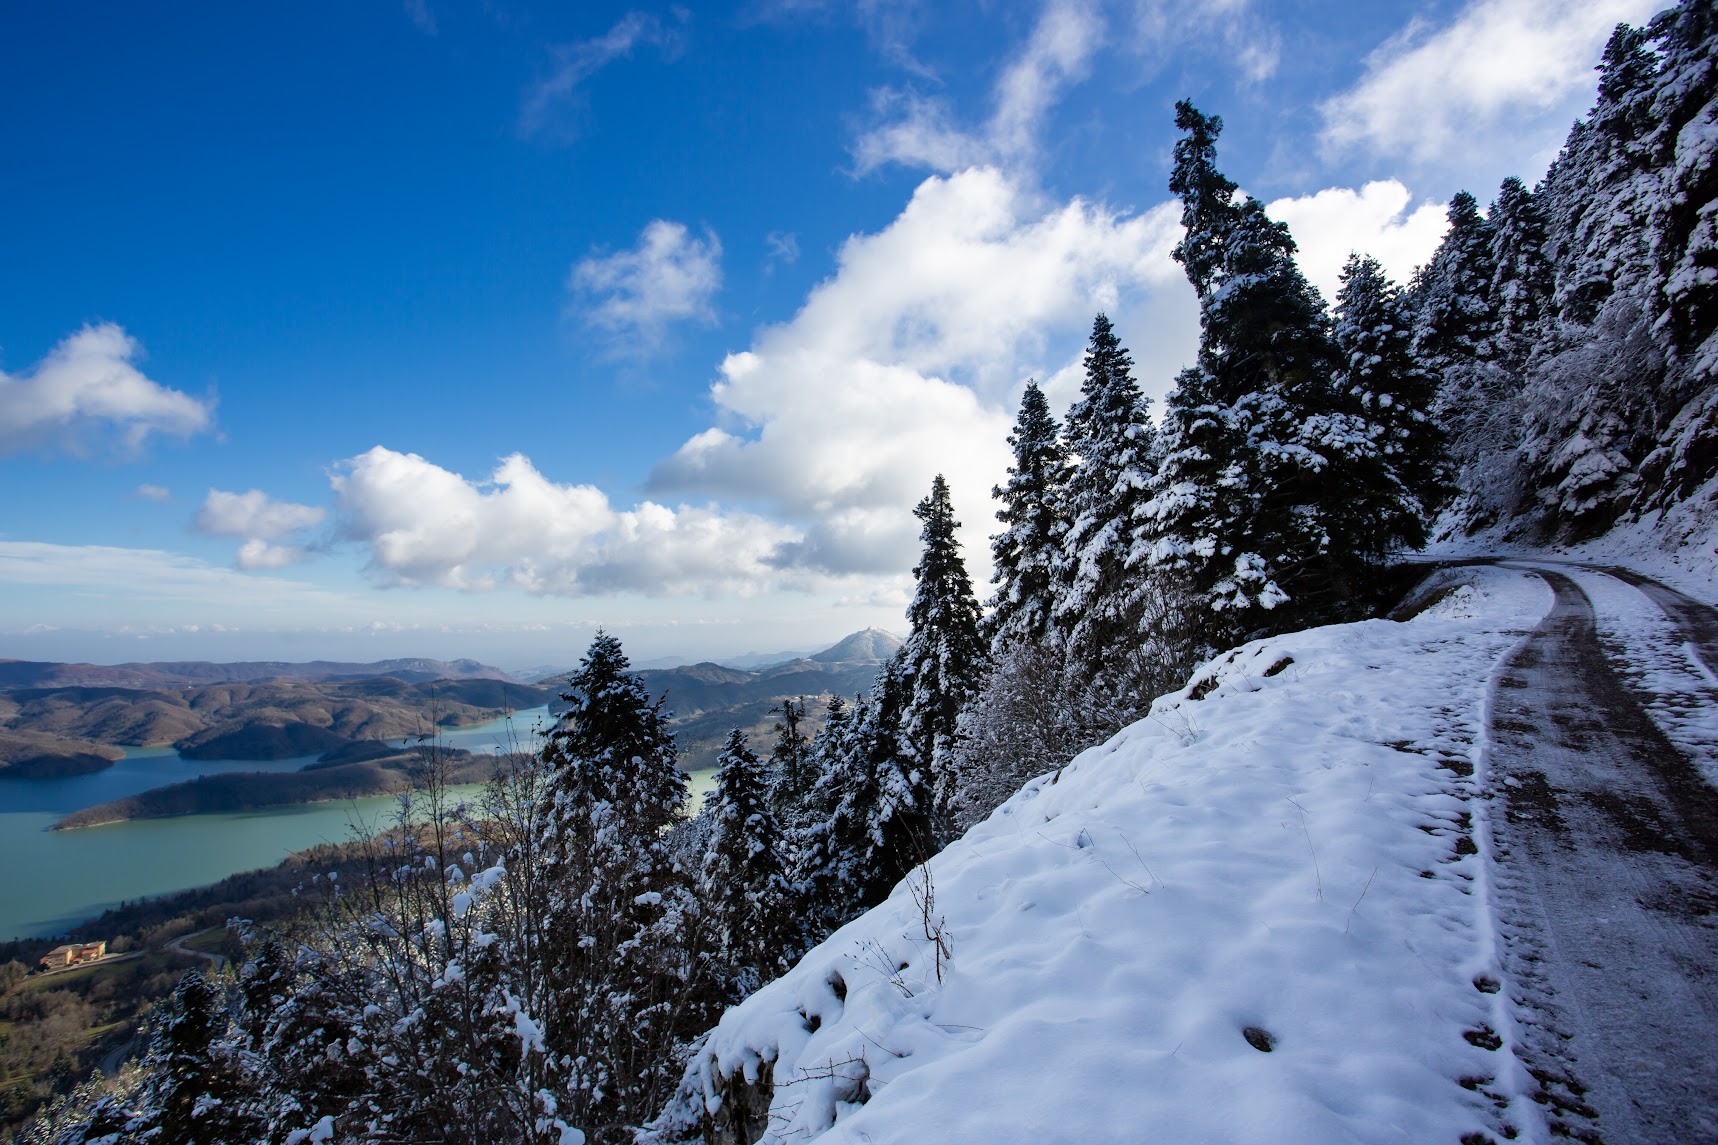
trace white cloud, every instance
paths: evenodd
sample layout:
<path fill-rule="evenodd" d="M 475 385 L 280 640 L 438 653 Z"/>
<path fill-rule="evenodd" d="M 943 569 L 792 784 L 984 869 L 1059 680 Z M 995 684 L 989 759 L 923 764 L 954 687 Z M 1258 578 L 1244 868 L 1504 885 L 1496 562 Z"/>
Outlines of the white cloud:
<path fill-rule="evenodd" d="M 1225 54 L 1225 64 L 1238 70 L 1245 79 L 1257 83 L 1274 75 L 1280 62 L 1280 44 L 1276 33 L 1253 7 L 1252 0 L 1205 0 L 1195 4 L 1184 0 L 1134 0 L 1134 51 L 1146 57 L 1154 68 L 1185 55 L 1189 47 L 1215 49 Z"/>
<path fill-rule="evenodd" d="M 1431 257 L 1447 228 L 1446 207 L 1438 203 L 1424 203 L 1410 210 L 1412 195 L 1399 181 L 1391 180 L 1370 182 L 1357 192 L 1350 188 L 1330 188 L 1305 196 L 1275 200 L 1266 206 L 1270 216 L 1288 225 L 1299 247 L 1298 262 L 1303 273 L 1320 289 L 1327 301 L 1334 302 L 1343 266 L 1351 252 L 1376 257 L 1390 276 L 1403 285 Z"/>
<path fill-rule="evenodd" d="M 587 322 L 618 337 L 629 336 L 643 340 L 635 348 L 648 351 L 648 343 L 660 338 L 669 324 L 678 321 L 714 322 L 713 299 L 721 284 L 721 245 L 716 235 L 707 229 L 703 238 L 693 237 L 684 224 L 659 218 L 646 225 L 635 248 L 606 255 L 591 255 L 573 266 L 568 285 L 577 297 L 575 308 Z"/>
<path fill-rule="evenodd" d="M 245 538 L 236 556 L 237 567 L 244 570 L 276 569 L 308 559 L 309 551 L 301 546 L 278 545 L 271 543 L 319 524 L 327 515 L 323 508 L 276 500 L 260 490 L 237 493 L 211 489 L 193 522 L 197 530 L 211 536 Z"/>
<path fill-rule="evenodd" d="M 685 27 L 691 16 L 687 10 L 677 6 L 671 9 L 674 21 L 667 24 L 654 15 L 631 10 L 601 36 L 550 48 L 553 64 L 549 75 L 530 87 L 521 108 L 520 127 L 525 134 L 571 134 L 575 127 L 568 120 L 568 111 L 578 107 L 582 85 L 604 67 L 618 59 L 630 57 L 639 45 L 655 46 L 666 61 L 676 58 L 684 48 Z"/>
<path fill-rule="evenodd" d="M 13 376 L 0 371 L 0 454 L 39 448 L 59 448 L 81 456 L 116 435 L 123 451 L 135 452 L 152 433 L 186 437 L 211 428 L 213 403 L 188 396 L 149 379 L 132 363 L 140 354 L 139 345 L 116 324 L 108 323 L 86 326 L 66 338 L 30 370 Z"/>
<path fill-rule="evenodd" d="M 902 214 L 880 233 L 853 237 L 842 246 L 835 275 L 817 287 L 792 321 L 760 330 L 749 350 L 728 356 L 711 394 L 722 422 L 689 440 L 654 472 L 651 487 L 770 504 L 783 518 L 804 523 L 808 533 L 780 559 L 838 573 L 911 567 L 918 527 L 909 511 L 938 471 L 947 474 L 967 528 L 967 559 L 977 569 L 985 565 L 983 539 L 993 527 L 988 489 L 1002 477 L 1018 388 L 1030 373 L 1046 378 L 1078 354 L 1096 309 L 1137 309 L 1143 296 L 1157 288 L 1184 292 L 1179 269 L 1167 256 L 1178 229 L 1178 211 L 1167 204 L 1143 216 L 1125 217 L 1079 200 L 1047 210 L 999 170 L 981 168 L 923 182 Z"/>
<path fill-rule="evenodd" d="M 238 568 L 245 570 L 271 570 L 281 568 L 304 561 L 309 555 L 307 550 L 299 546 L 279 546 L 257 538 L 250 538 L 243 543 L 236 554 L 235 563 Z"/>
<path fill-rule="evenodd" d="M 442 586 L 480 592 L 505 585 L 536 593 L 574 596 L 626 591 L 655 595 L 754 591 L 779 580 L 770 562 L 778 546 L 797 537 L 793 530 L 751 515 L 685 505 L 674 508 L 646 501 L 626 512 L 613 509 L 604 493 L 592 486 L 557 484 L 542 476 L 522 454 L 506 457 L 486 481 L 474 482 L 422 458 L 377 446 L 340 464 L 332 479 L 342 518 L 342 535 L 367 545 L 371 569 L 385 584 Z"/>
<path fill-rule="evenodd" d="M 320 523 L 327 514 L 322 508 L 276 500 L 258 489 L 236 494 L 211 488 L 195 520 L 197 529 L 210 535 L 274 540 Z"/>
<path fill-rule="evenodd" d="M 873 93 L 873 115 L 880 122 L 857 139 L 853 148 L 856 172 L 862 174 L 892 163 L 947 173 L 978 164 L 1021 161 L 1035 153 L 1044 121 L 1067 87 L 1084 78 L 1089 60 L 1102 41 L 1103 21 L 1095 5 L 1084 0 L 1047 0 L 1027 44 L 999 77 L 992 94 L 993 110 L 988 122 L 975 133 L 958 128 L 945 101 L 887 88 Z"/>
<path fill-rule="evenodd" d="M 133 491 L 132 496 L 137 499 L 155 502 L 166 502 L 171 500 L 171 491 L 167 487 L 148 483 L 138 485 Z"/>
<path fill-rule="evenodd" d="M 1552 148 L 1568 129 L 1570 101 L 1590 99 L 1594 84 L 1593 69 L 1607 36 L 1617 23 L 1645 21 L 1660 5 L 1659 0 L 1471 0 L 1451 23 L 1437 28 L 1417 19 L 1369 56 L 1365 74 L 1353 88 L 1323 103 L 1324 143 L 1333 148 L 1361 147 L 1427 164 L 1458 159 L 1496 143 L 1524 161 Z"/>

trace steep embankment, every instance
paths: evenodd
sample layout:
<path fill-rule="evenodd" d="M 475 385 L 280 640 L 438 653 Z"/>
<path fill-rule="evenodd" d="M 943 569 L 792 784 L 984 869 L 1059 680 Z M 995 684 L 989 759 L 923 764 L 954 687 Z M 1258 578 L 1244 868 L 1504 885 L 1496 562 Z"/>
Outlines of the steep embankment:
<path fill-rule="evenodd" d="M 1501 972 L 1484 854 L 1489 826 L 1472 792 L 1484 776 L 1484 715 L 1499 662 L 1551 603 L 1543 583 L 1524 573 L 1478 568 L 1451 575 L 1469 579 L 1409 622 L 1376 621 L 1318 629 L 1246 645 L 1202 669 L 1184 691 L 1157 701 L 1151 716 L 1023 790 L 876 908 L 834 934 L 788 973 L 727 1014 L 693 1063 L 681 1094 L 657 1128 L 658 1141 L 694 1140 L 708 1113 L 747 1141 L 1095 1141 L 1136 1140 L 1300 1143 L 1492 1140 L 1531 1122 L 1528 1080 L 1511 1052 L 1517 1034 L 1498 988 Z"/>

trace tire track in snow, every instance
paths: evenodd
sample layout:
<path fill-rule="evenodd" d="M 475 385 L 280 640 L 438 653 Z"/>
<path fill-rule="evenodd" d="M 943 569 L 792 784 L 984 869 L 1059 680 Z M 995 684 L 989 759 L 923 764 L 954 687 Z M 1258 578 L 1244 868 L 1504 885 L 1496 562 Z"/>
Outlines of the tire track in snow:
<path fill-rule="evenodd" d="M 1718 1018 L 1718 798 L 1651 720 L 1606 662 L 1596 634 L 1592 605 L 1576 584 L 1560 573 L 1535 568 L 1557 594 L 1554 607 L 1511 661 L 1491 716 L 1489 763 L 1501 814 L 1493 814 L 1500 920 L 1506 940 L 1505 965 L 1523 1028 L 1522 1058 L 1536 1079 L 1551 1134 L 1610 1145 L 1718 1144 L 1718 1060 L 1711 1051 Z"/>
<path fill-rule="evenodd" d="M 1701 671 L 1710 685 L 1718 688 L 1718 610 L 1648 577 L 1622 566 L 1584 566 L 1617 578 L 1633 586 L 1654 602 L 1677 628 L 1685 645 L 1690 649 L 1696 668 Z"/>

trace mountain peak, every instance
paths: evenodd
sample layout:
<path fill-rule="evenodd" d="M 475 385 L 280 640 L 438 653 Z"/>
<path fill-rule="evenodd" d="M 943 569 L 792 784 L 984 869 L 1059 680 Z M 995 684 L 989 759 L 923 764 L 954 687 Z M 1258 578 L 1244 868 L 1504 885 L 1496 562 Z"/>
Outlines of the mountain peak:
<path fill-rule="evenodd" d="M 889 659 L 902 645 L 901 639 L 886 631 L 875 627 L 870 627 L 849 635 L 831 647 L 808 658 L 821 663 L 837 663 L 859 661 L 881 661 Z"/>

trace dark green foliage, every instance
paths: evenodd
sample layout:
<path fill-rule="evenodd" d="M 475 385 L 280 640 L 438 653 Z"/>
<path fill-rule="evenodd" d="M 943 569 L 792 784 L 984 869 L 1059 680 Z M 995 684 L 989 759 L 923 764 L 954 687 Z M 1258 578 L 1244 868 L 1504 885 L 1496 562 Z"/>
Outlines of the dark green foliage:
<path fill-rule="evenodd" d="M 1338 385 L 1358 416 L 1365 419 L 1373 448 L 1356 462 L 1364 476 L 1331 511 L 1349 516 L 1341 532 L 1355 538 L 1355 545 L 1369 564 L 1379 565 L 1397 548 L 1419 549 L 1426 541 L 1426 526 L 1445 500 L 1447 485 L 1444 434 L 1429 414 L 1436 390 L 1436 378 L 1419 364 L 1412 351 L 1409 313 L 1400 288 L 1388 280 L 1377 260 L 1354 255 L 1346 263 L 1338 296 L 1334 335 L 1343 365 Z"/>
<path fill-rule="evenodd" d="M 704 812 L 711 824 L 701 868 L 700 895 L 708 916 L 708 944 L 717 980 L 725 985 L 728 1000 L 736 1003 L 789 967 L 802 951 L 784 861 L 786 843 L 782 829 L 770 806 L 764 768 L 738 728 L 733 730 L 721 757 L 715 787 Z"/>
<path fill-rule="evenodd" d="M 598 1140 L 621 1140 L 623 1125 L 643 1123 L 676 1081 L 672 1049 L 704 1017 L 687 1012 L 693 968 L 684 948 L 683 926 L 692 907 L 690 873 L 676 869 L 663 832 L 684 818 L 687 790 L 662 702 L 650 699 L 614 637 L 599 631 L 564 697 L 571 705 L 543 749 L 542 764 L 547 774 L 537 847 L 548 888 L 542 952 L 554 987 L 543 1027 L 550 1057 L 567 1063 L 568 1118 Z"/>
<path fill-rule="evenodd" d="M 907 615 L 913 631 L 881 677 L 869 714 L 877 721 L 872 746 L 880 772 L 901 774 L 899 786 L 884 778 L 885 794 L 901 811 L 932 812 L 931 795 L 948 769 L 960 712 L 984 671 L 988 651 L 979 630 L 980 611 L 955 533 L 960 523 L 955 520 L 947 482 L 937 474 L 929 493 L 914 510 L 921 523 L 922 556 L 914 571 L 917 587 Z M 923 845 L 929 846 L 934 833 L 927 830 Z"/>
<path fill-rule="evenodd" d="M 990 539 L 996 589 L 983 625 L 993 653 L 1019 640 L 1042 640 L 1052 629 L 1055 594 L 1055 556 L 1062 523 L 1060 510 L 1069 473 L 1068 453 L 1044 395 L 1035 382 L 1027 382 L 1014 428 L 1007 441 L 1015 454 L 1008 481 L 991 492 L 1002 504 L 996 515 L 1005 528 Z"/>
<path fill-rule="evenodd" d="M 1139 570 L 1148 547 L 1147 522 L 1142 513 L 1156 466 L 1156 441 L 1149 414 L 1149 405 L 1132 374 L 1132 356 L 1120 343 L 1106 314 L 1097 314 L 1085 357 L 1081 397 L 1069 411 L 1065 433 L 1068 451 L 1076 463 L 1064 486 L 1060 513 L 1063 529 L 1057 559 L 1056 625 L 1070 669 L 1077 678 L 1095 682 L 1118 655 L 1144 637 L 1138 598 Z"/>
<path fill-rule="evenodd" d="M 1150 566 L 1184 581 L 1199 604 L 1213 611 L 1207 634 L 1215 645 L 1266 626 L 1278 628 L 1338 610 L 1351 600 L 1376 543 L 1362 534 L 1343 506 L 1377 452 L 1371 430 L 1357 407 L 1336 385 L 1341 363 L 1323 301 L 1294 265 L 1295 242 L 1255 198 L 1235 203 L 1233 185 L 1214 168 L 1215 139 L 1221 123 L 1181 103 L 1176 123 L 1186 131 L 1170 186 L 1184 197 L 1184 220 L 1191 229 L 1176 251 L 1201 299 L 1200 364 L 1182 373 L 1168 403 L 1162 461 L 1144 514 L 1151 524 Z"/>
<path fill-rule="evenodd" d="M 162 1140 L 191 1145 L 221 1145 L 252 1139 L 258 1128 L 245 1113 L 242 1091 L 234 1072 L 219 1050 L 218 1039 L 226 1032 L 225 1000 L 200 972 L 193 970 L 183 976 L 152 1046 L 152 1085 L 144 1101 L 148 1121 Z"/>
<path fill-rule="evenodd" d="M 802 700 L 787 699 L 774 711 L 782 717 L 774 726 L 777 741 L 770 758 L 768 781 L 769 802 L 777 821 L 785 826 L 795 825 L 802 820 L 805 806 L 815 776 L 811 742 L 800 727 L 807 710 Z"/>

